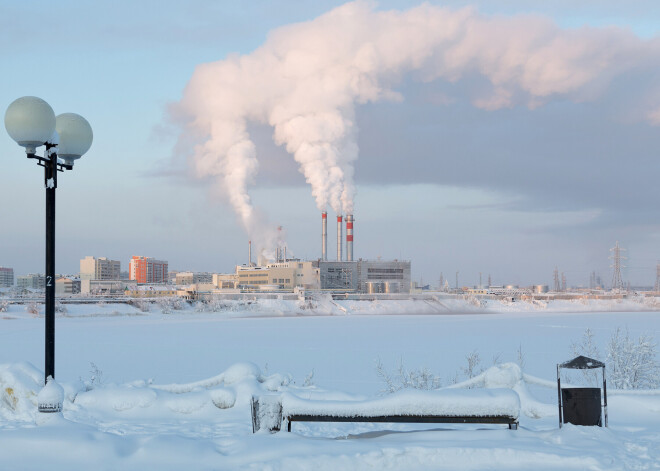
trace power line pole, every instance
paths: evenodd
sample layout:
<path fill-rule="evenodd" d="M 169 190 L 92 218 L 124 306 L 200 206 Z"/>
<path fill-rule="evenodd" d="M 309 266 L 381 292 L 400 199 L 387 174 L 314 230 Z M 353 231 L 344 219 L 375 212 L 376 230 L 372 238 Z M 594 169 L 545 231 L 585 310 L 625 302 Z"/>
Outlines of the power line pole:
<path fill-rule="evenodd" d="M 559 292 L 561 289 L 559 277 L 559 272 L 557 267 L 555 267 L 554 272 L 554 290 L 555 292 Z"/>
<path fill-rule="evenodd" d="M 615 246 L 609 250 L 612 254 L 609 259 L 613 260 L 613 264 L 609 267 L 613 268 L 612 290 L 616 290 L 623 291 L 624 287 L 621 274 L 621 269 L 626 267 L 621 263 L 622 260 L 626 260 L 627 258 L 621 255 L 621 251 L 625 251 L 626 250 L 620 247 L 617 240 Z"/>

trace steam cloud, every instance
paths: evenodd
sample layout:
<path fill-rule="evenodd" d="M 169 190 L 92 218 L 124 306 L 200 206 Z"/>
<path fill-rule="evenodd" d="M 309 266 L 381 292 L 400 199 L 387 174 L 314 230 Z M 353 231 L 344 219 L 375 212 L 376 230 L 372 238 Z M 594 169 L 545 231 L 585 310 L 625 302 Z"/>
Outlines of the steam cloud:
<path fill-rule="evenodd" d="M 475 107 L 490 110 L 519 105 L 535 108 L 555 97 L 577 101 L 596 99 L 615 77 L 650 61 L 658 64 L 660 46 L 657 40 L 644 41 L 625 30 L 616 28 L 563 30 L 546 18 L 536 16 L 488 17 L 471 8 L 453 10 L 425 4 L 405 11 L 376 11 L 372 2 L 359 1 L 345 4 L 309 22 L 289 25 L 273 31 L 265 43 L 253 52 L 198 66 L 185 90 L 182 100 L 172 108 L 174 116 L 184 123 L 181 138 L 198 142 L 189 161 L 198 177 L 216 177 L 251 237 L 266 246 L 278 238 L 275 227 L 264 230 L 262 217 L 256 215 L 248 190 L 258 170 L 257 152 L 247 130 L 250 121 L 272 125 L 274 142 L 285 146 L 298 163 L 320 210 L 330 207 L 337 213 L 352 213 L 355 190 L 353 165 L 357 157 L 355 107 L 363 103 L 403 99 L 392 87 L 408 76 L 426 82 L 437 80 L 455 82 L 470 76 L 481 76 L 490 83 L 490 91 L 475 90 L 471 99 Z M 644 110 L 646 120 L 660 125 L 660 106 Z"/>

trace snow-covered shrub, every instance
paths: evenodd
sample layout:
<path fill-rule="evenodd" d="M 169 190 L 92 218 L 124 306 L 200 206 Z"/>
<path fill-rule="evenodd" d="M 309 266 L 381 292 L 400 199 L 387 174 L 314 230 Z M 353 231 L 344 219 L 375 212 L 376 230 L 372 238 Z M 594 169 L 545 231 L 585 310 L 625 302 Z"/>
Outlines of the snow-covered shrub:
<path fill-rule="evenodd" d="M 481 360 L 478 352 L 475 350 L 466 355 L 467 366 L 461 368 L 461 369 L 466 378 L 470 379 L 484 371 L 483 368 L 480 368 Z"/>
<path fill-rule="evenodd" d="M 150 312 L 151 307 L 151 303 L 145 300 L 141 299 L 134 299 L 129 303 L 138 309 L 143 313 Z"/>
<path fill-rule="evenodd" d="M 606 346 L 606 366 L 609 383 L 616 389 L 655 389 L 660 387 L 660 367 L 656 361 L 656 344 L 652 336 L 643 333 L 638 339 L 631 338 L 628 330 L 617 327 Z M 576 356 L 581 355 L 602 361 L 602 356 L 595 342 L 595 335 L 590 329 L 586 329 L 580 342 L 572 344 L 572 353 Z M 585 380 L 591 385 L 598 386 L 601 380 L 600 372 L 594 368 L 590 370 L 581 370 Z"/>
<path fill-rule="evenodd" d="M 594 341 L 594 334 L 588 327 L 584 333 L 580 343 L 572 342 L 571 347 L 574 357 L 583 356 L 594 359 L 600 360 L 601 355 Z M 599 382 L 599 372 L 595 369 L 586 369 L 581 371 L 584 378 L 590 386 L 598 386 Z"/>
<path fill-rule="evenodd" d="M 607 345 L 608 353 L 607 360 L 610 371 L 609 375 L 610 381 L 616 389 L 654 389 L 660 387 L 660 369 L 658 364 L 655 360 L 656 354 L 656 344 L 651 336 L 643 334 L 636 340 L 631 338 L 627 329 L 624 332 L 618 327 Z"/>
<path fill-rule="evenodd" d="M 201 301 L 198 301 L 194 303 L 194 308 L 195 312 L 205 312 L 206 308 L 205 303 Z"/>
<path fill-rule="evenodd" d="M 426 367 L 411 370 L 407 370 L 401 358 L 396 372 L 390 374 L 385 368 L 379 358 L 376 363 L 376 373 L 387 386 L 381 391 L 384 393 L 392 393 L 404 389 L 409 389 L 432 390 L 440 388 L 442 384 L 440 377 L 430 372 Z"/>
<path fill-rule="evenodd" d="M 86 392 L 97 388 L 103 385 L 103 373 L 94 362 L 90 362 L 90 378 L 87 380 L 83 380 L 81 377 L 81 381 L 85 386 Z"/>
<path fill-rule="evenodd" d="M 215 296 L 213 297 L 207 301 L 206 306 L 207 310 L 211 312 L 220 312 L 226 310 L 228 306 L 226 302 Z"/>
<path fill-rule="evenodd" d="M 308 375 L 305 378 L 303 382 L 303 387 L 310 387 L 314 386 L 314 370 L 312 369 Z"/>
<path fill-rule="evenodd" d="M 40 306 L 38 303 L 34 302 L 29 302 L 25 307 L 26 312 L 33 315 L 37 315 L 39 314 Z"/>
<path fill-rule="evenodd" d="M 165 297 L 158 299 L 157 303 L 161 310 L 165 314 L 170 314 L 174 310 L 180 310 L 184 308 L 184 303 L 182 299 L 178 297 Z"/>
<path fill-rule="evenodd" d="M 56 302 L 55 307 L 54 309 L 56 313 L 64 314 L 68 313 L 68 310 L 66 306 L 60 302 Z"/>
<path fill-rule="evenodd" d="M 0 300 L 0 312 L 7 312 L 10 304 L 8 300 Z"/>

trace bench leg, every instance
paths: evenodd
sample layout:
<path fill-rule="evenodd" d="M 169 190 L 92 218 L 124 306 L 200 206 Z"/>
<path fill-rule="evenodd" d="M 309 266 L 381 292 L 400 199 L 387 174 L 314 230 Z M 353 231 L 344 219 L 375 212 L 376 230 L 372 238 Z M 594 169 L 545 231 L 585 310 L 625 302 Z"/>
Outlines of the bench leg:
<path fill-rule="evenodd" d="M 290 432 L 291 432 L 291 420 L 287 420 L 287 431 Z"/>
<path fill-rule="evenodd" d="M 509 425 L 509 429 L 512 430 L 517 430 L 518 428 L 518 423 L 512 423 L 510 424 Z"/>

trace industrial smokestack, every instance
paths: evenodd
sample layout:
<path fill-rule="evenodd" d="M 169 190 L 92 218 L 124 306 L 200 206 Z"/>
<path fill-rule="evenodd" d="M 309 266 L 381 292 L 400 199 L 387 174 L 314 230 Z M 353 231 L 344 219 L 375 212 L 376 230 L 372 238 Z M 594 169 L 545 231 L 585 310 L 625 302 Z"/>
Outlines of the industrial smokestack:
<path fill-rule="evenodd" d="M 328 260 L 327 259 L 327 212 L 323 210 L 322 215 L 322 255 L 321 259 L 324 261 Z"/>
<path fill-rule="evenodd" d="M 342 261 L 342 216 L 338 214 L 337 219 L 337 261 Z"/>
<path fill-rule="evenodd" d="M 346 217 L 346 261 L 353 261 L 353 229 L 354 219 L 352 214 L 348 214 Z"/>
<path fill-rule="evenodd" d="M 252 266 L 251 251 L 251 240 L 249 240 L 248 258 L 248 266 L 250 267 Z"/>

